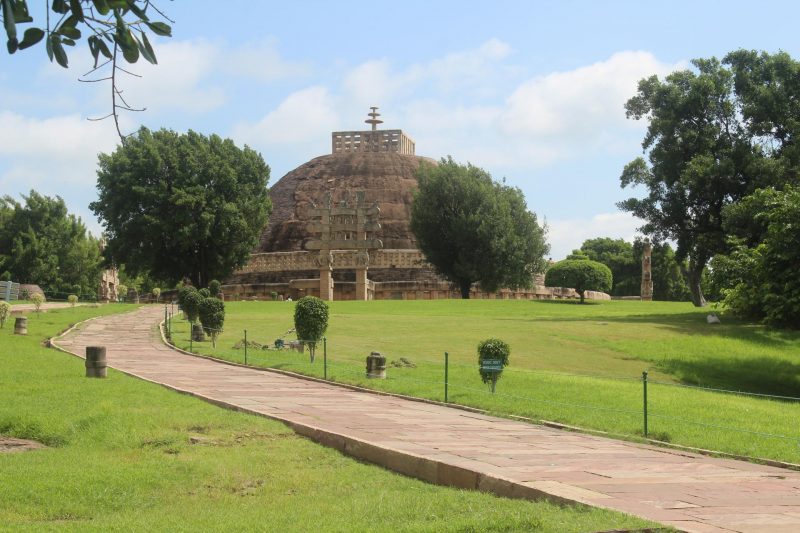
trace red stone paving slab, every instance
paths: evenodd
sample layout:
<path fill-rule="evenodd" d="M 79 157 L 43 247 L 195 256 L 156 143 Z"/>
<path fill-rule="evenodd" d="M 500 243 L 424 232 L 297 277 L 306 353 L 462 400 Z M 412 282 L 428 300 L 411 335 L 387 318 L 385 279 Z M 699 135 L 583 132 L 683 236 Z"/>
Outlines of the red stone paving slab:
<path fill-rule="evenodd" d="M 83 357 L 87 345 L 106 345 L 109 367 L 222 404 L 282 420 L 299 433 L 345 453 L 430 482 L 495 492 L 505 496 L 529 498 L 549 497 L 555 501 L 583 503 L 618 510 L 667 524 L 682 530 L 701 533 L 773 531 L 800 532 L 800 472 L 563 431 L 432 404 L 364 392 L 275 373 L 229 365 L 183 354 L 163 345 L 154 326 L 163 314 L 163 309 L 154 305 L 131 313 L 90 320 L 55 342 L 60 347 Z"/>

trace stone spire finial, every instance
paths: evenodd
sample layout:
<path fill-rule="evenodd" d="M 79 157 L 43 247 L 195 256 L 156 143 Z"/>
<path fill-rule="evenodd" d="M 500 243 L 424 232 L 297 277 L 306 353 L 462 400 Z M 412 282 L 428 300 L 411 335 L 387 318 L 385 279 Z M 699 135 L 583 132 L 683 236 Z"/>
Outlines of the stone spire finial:
<path fill-rule="evenodd" d="M 377 111 L 378 107 L 373 106 L 369 109 L 373 110 L 367 115 L 372 118 L 365 120 L 365 123 L 372 125 L 372 131 L 376 131 L 377 125 L 383 123 L 383 121 L 377 118 L 381 115 Z"/>

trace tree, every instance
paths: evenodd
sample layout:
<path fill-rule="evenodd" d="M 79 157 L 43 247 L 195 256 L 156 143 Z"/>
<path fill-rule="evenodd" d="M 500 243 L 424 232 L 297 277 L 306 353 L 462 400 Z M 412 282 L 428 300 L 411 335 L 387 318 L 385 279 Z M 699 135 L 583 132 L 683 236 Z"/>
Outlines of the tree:
<path fill-rule="evenodd" d="M 311 296 L 305 296 L 297 301 L 295 306 L 294 317 L 295 330 L 299 340 L 309 347 L 310 357 L 312 363 L 314 362 L 315 350 L 317 344 L 323 337 L 327 329 L 329 317 L 329 312 L 327 304 L 319 298 Z"/>
<path fill-rule="evenodd" d="M 271 205 L 267 191 L 269 168 L 258 153 L 247 147 L 239 150 L 231 140 L 214 135 L 209 137 L 190 131 L 186 135 L 163 129 L 155 132 L 142 128 L 111 155 L 101 154 L 99 158 L 98 183 L 99 199 L 89 205 L 105 226 L 108 240 L 105 252 L 107 258 L 117 263 L 124 263 L 126 270 L 134 276 L 144 271 L 172 286 L 186 275 L 197 286 L 203 286 L 212 278 L 224 278 L 246 262 L 271 211 Z"/>
<path fill-rule="evenodd" d="M 461 165 L 446 157 L 437 166 L 421 164 L 418 174 L 418 186 L 411 209 L 411 227 L 426 258 L 440 274 L 458 286 L 463 298 L 469 298 L 471 285 L 478 281 L 484 290 L 493 291 L 503 287 L 531 287 L 534 273 L 543 271 L 545 265 L 544 256 L 550 250 L 545 240 L 546 229 L 539 225 L 535 214 L 528 210 L 521 190 L 494 182 L 489 173 L 470 164 Z"/>
<path fill-rule="evenodd" d="M 639 295 L 641 286 L 641 260 L 638 261 L 634 254 L 634 246 L 623 239 L 606 238 L 585 239 L 579 251 L 583 253 L 588 259 L 602 263 L 608 267 L 612 273 L 613 285 L 610 291 L 611 296 L 630 296 Z"/>
<path fill-rule="evenodd" d="M 163 19 L 172 22 L 156 5 L 152 0 L 55 0 L 45 3 L 45 13 L 39 15 L 38 25 L 26 28 L 20 40 L 21 25 L 35 22 L 28 9 L 27 0 L 3 0 L 0 7 L 7 38 L 7 49 L 10 54 L 31 47 L 44 40 L 46 52 L 50 60 L 67 69 L 69 60 L 65 46 L 75 46 L 83 37 L 94 60 L 94 69 L 90 75 L 106 67 L 111 68 L 107 76 L 83 81 L 110 81 L 112 90 L 112 111 L 108 116 L 113 117 L 117 131 L 123 141 L 125 137 L 119 129 L 118 110 L 136 111 L 125 100 L 117 84 L 118 77 L 129 72 L 117 65 L 120 51 L 126 63 L 136 63 L 140 56 L 152 64 L 157 64 L 156 56 L 147 34 L 147 30 L 159 36 L 171 36 L 171 27 Z M 163 20 L 152 20 L 152 15 Z M 51 27 L 51 11 L 53 23 Z"/>
<path fill-rule="evenodd" d="M 800 277 L 796 274 L 800 259 L 800 187 L 787 186 L 782 192 L 772 188 L 762 189 L 724 210 L 724 225 L 732 234 L 731 242 L 733 249 L 729 255 L 715 257 L 712 278 L 717 278 L 717 283 L 728 288 L 722 290 L 725 305 L 742 317 L 760 320 L 772 325 L 797 328 L 800 323 Z M 744 226 L 739 221 L 744 218 L 751 223 Z"/>
<path fill-rule="evenodd" d="M 212 340 L 212 346 L 215 347 L 217 338 L 222 331 L 225 318 L 225 308 L 224 304 L 220 299 L 213 297 L 208 297 L 203 299 L 200 303 L 198 311 L 200 321 L 206 334 L 210 335 Z"/>
<path fill-rule="evenodd" d="M 661 81 L 655 76 L 639 81 L 638 94 L 626 102 L 627 117 L 650 120 L 643 143 L 650 165 L 641 157 L 626 165 L 621 177 L 621 186 L 642 185 L 649 191 L 646 198 L 631 198 L 619 203 L 619 207 L 647 221 L 641 230 L 658 242 L 674 240 L 677 244 L 676 258 L 681 263 L 687 258 L 686 275 L 694 305 L 705 305 L 701 284 L 703 271 L 712 256 L 726 251 L 728 246 L 722 226 L 722 211 L 725 206 L 735 203 L 758 188 L 771 185 L 781 187 L 798 179 L 798 151 L 795 143 L 800 85 L 797 74 L 800 66 L 783 52 L 773 55 L 740 50 L 729 54 L 722 63 L 715 58 L 693 60 L 694 69 L 674 72 Z"/>
<path fill-rule="evenodd" d="M 65 203 L 60 197 L 51 198 L 32 191 L 27 196 L 23 196 L 24 203 L 18 202 L 8 196 L 0 198 L 0 272 L 6 273 L 15 281 L 27 284 L 36 284 L 49 293 L 71 293 L 91 297 L 95 295 L 102 266 L 99 242 L 89 234 L 80 218 L 68 213 Z"/>
<path fill-rule="evenodd" d="M 545 285 L 550 286 L 567 287 L 574 288 L 580 297 L 580 303 L 585 303 L 585 290 L 606 292 L 611 289 L 613 280 L 611 270 L 601 263 L 586 259 L 578 260 L 566 259 L 552 265 L 545 274 Z"/>

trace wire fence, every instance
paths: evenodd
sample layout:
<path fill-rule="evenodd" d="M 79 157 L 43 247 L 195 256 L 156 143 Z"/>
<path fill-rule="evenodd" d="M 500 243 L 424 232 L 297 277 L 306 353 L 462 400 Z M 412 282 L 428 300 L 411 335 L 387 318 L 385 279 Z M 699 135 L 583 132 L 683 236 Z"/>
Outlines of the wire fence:
<path fill-rule="evenodd" d="M 483 385 L 478 365 L 452 359 L 447 351 L 437 356 L 417 352 L 412 342 L 383 360 L 384 379 L 372 379 L 362 343 L 351 338 L 310 340 L 297 339 L 293 329 L 267 340 L 246 330 L 238 332 L 205 328 L 203 332 L 218 339 L 215 347 L 193 335 L 188 321 L 176 319 L 174 307 L 165 306 L 165 335 L 178 348 L 251 366 L 284 369 L 336 382 L 351 384 L 450 403 L 456 403 L 500 413 L 572 422 L 576 419 L 596 429 L 607 430 L 613 427 L 615 433 L 661 440 L 698 431 L 712 431 L 748 436 L 739 446 L 747 449 L 751 438 L 784 442 L 784 446 L 774 454 L 796 461 L 800 460 L 800 397 L 768 394 L 692 385 L 650 379 L 648 370 L 637 376 L 573 373 L 510 367 L 502 368 L 499 390 Z M 728 397 L 740 402 L 754 401 L 759 414 L 749 415 L 746 405 L 720 406 Z M 776 419 L 782 412 L 787 418 L 786 423 Z M 309 346 L 314 346 L 315 358 L 310 357 Z M 203 327 L 194 324 L 195 333 Z"/>

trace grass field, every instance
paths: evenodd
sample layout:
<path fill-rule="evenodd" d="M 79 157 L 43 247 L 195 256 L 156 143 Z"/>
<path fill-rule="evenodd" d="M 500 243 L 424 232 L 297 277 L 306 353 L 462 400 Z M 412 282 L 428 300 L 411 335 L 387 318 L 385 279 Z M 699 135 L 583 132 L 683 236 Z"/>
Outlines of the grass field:
<path fill-rule="evenodd" d="M 328 376 L 339 381 L 437 400 L 444 399 L 444 352 L 449 352 L 449 401 L 501 412 L 634 436 L 643 435 L 643 370 L 648 370 L 648 426 L 650 438 L 726 452 L 800 463 L 800 402 L 707 391 L 683 386 L 692 385 L 761 394 L 800 397 L 800 333 L 777 331 L 723 317 L 722 325 L 706 324 L 707 309 L 696 309 L 687 303 L 617 301 L 582 305 L 564 302 L 473 300 L 332 302 L 330 325 L 327 335 Z M 286 302 L 228 302 L 225 328 L 214 349 L 210 343 L 193 343 L 194 351 L 243 363 L 245 350 L 234 348 L 248 330 L 248 340 L 270 345 L 293 325 L 293 304 Z M 511 361 L 492 395 L 478 376 L 476 346 L 480 340 L 497 336 L 512 345 Z M 323 376 L 322 347 L 313 366 L 308 357 L 291 350 L 261 350 L 250 347 L 247 363 L 290 370 L 316 376 Z M 388 367 L 388 380 L 366 380 L 364 358 L 373 350 L 382 352 L 389 361 L 410 360 L 416 367 Z M 177 319 L 172 324 L 174 343 L 189 348 L 187 323 Z"/>
<path fill-rule="evenodd" d="M 29 337 L 12 336 L 13 327 L 0 330 L 0 436 L 37 439 L 50 448 L 22 453 L 0 453 L 0 531 L 427 531 L 591 531 L 644 526 L 648 523 L 619 514 L 582 507 L 567 507 L 498 498 L 482 493 L 436 487 L 361 463 L 295 435 L 281 424 L 262 418 L 226 410 L 110 370 L 108 380 L 84 379 L 83 360 L 43 347 L 41 342 L 79 320 L 132 308 L 116 305 L 97 308 L 80 307 L 29 315 Z"/>

